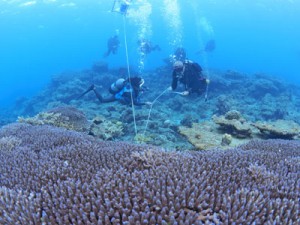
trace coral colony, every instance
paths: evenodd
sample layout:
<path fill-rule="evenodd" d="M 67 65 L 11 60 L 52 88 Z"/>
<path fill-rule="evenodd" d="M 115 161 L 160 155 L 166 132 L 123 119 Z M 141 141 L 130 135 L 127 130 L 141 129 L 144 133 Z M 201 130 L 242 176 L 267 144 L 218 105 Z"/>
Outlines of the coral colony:
<path fill-rule="evenodd" d="M 187 151 L 183 152 L 167 151 L 160 148 L 144 145 L 135 145 L 123 142 L 101 142 L 89 135 L 48 125 L 33 125 L 26 123 L 15 123 L 3 127 L 0 131 L 0 159 L 1 163 L 0 172 L 0 224 L 12 225 L 19 224 L 129 224 L 133 225 L 166 224 L 300 224 L 299 212 L 300 190 L 300 141 L 277 140 L 251 141 L 239 147 L 226 150 L 217 149 L 209 151 Z"/>

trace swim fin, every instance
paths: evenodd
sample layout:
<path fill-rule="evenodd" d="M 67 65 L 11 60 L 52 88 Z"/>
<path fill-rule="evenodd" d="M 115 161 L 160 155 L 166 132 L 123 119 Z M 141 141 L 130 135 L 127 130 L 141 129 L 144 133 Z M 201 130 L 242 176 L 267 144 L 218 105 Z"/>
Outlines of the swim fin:
<path fill-rule="evenodd" d="M 98 93 L 96 89 L 93 89 L 94 92 L 96 96 L 101 103 L 103 102 L 103 100 L 102 96 Z"/>
<path fill-rule="evenodd" d="M 89 92 L 95 89 L 95 87 L 93 83 L 88 89 L 79 96 L 76 98 L 78 99 L 82 97 Z"/>

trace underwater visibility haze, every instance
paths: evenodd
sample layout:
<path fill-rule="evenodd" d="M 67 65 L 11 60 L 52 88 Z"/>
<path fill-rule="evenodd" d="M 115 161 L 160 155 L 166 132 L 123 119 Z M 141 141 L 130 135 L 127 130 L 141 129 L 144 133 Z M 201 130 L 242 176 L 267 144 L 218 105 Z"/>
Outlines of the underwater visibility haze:
<path fill-rule="evenodd" d="M 300 66 L 300 0 L 69 0 L 0 0 L 0 225 L 28 224 L 45 225 L 51 224 L 148 225 L 200 225 L 257 224 L 289 225 L 300 224 Z"/>
<path fill-rule="evenodd" d="M 247 0 L 242 1 L 230 0 L 221 1 L 205 0 L 176 1 L 138 0 L 133 2 L 127 20 L 130 60 L 130 64 L 137 64 L 138 57 L 136 42 L 139 36 L 143 36 L 160 45 L 163 50 L 148 57 L 145 68 L 154 68 L 163 64 L 163 58 L 173 53 L 175 45 L 184 46 L 188 53 L 188 57 L 204 66 L 220 69 L 230 69 L 248 73 L 264 73 L 278 76 L 293 82 L 299 82 L 299 72 L 300 33 L 298 27 L 300 4 L 298 0 L 290 1 L 278 0 L 274 1 L 262 0 L 251 1 Z M 0 45 L 1 49 L 0 56 L 0 98 L 1 106 L 11 105 L 15 100 L 23 96 L 32 96 L 46 85 L 52 75 L 65 71 L 84 69 L 90 66 L 94 62 L 102 59 L 102 55 L 106 47 L 106 41 L 118 28 L 123 36 L 122 16 L 111 12 L 113 1 L 86 1 L 40 0 L 33 1 L 11 0 L 0 0 L 0 29 L 1 34 Z M 108 59 L 110 67 L 126 65 L 123 37 L 119 54 Z M 216 41 L 216 47 L 212 53 L 194 54 L 203 49 L 206 42 L 212 39 Z"/>

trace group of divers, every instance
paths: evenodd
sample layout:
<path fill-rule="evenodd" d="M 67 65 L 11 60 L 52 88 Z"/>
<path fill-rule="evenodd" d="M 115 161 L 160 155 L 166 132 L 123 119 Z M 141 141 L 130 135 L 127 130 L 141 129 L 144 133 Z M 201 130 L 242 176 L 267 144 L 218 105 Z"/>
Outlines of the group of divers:
<path fill-rule="evenodd" d="M 187 59 L 187 55 L 185 49 L 181 47 L 178 47 L 173 54 L 170 60 L 173 63 L 172 80 L 171 86 L 164 91 L 176 91 L 179 81 L 184 87 L 184 91 L 178 93 L 184 96 L 194 93 L 201 95 L 205 93 L 205 99 L 206 101 L 208 86 L 211 81 L 203 75 L 201 66 L 197 63 Z M 79 98 L 92 91 L 93 91 L 100 102 L 105 103 L 117 101 L 126 105 L 135 105 L 139 106 L 144 105 L 152 105 L 154 102 L 141 102 L 140 96 L 146 89 L 144 86 L 144 79 L 138 75 L 134 77 L 130 77 L 126 79 L 120 78 L 113 82 L 109 88 L 110 96 L 104 97 L 97 91 L 95 85 L 93 84 L 83 93 L 79 97 Z M 154 45 L 149 41 L 145 39 L 138 40 L 139 50 L 142 55 L 146 55 L 154 51 L 161 51 L 159 45 Z M 119 36 L 118 38 L 118 31 L 114 36 L 110 37 L 107 42 L 107 51 L 105 52 L 103 57 L 107 57 L 111 54 L 116 54 L 120 45 Z M 209 40 L 202 51 L 208 52 L 214 50 L 215 46 L 214 40 Z M 121 1 L 125 3 L 119 5 L 121 13 L 126 12 L 129 5 L 127 1 Z"/>

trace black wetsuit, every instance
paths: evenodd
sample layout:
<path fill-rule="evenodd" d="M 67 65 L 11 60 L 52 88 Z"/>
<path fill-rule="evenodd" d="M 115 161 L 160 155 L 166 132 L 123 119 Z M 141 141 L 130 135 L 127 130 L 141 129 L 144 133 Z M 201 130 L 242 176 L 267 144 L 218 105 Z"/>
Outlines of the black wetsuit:
<path fill-rule="evenodd" d="M 138 42 L 140 46 L 140 52 L 142 52 L 144 54 L 148 54 L 152 52 L 153 51 L 160 51 L 161 49 L 159 45 L 154 45 L 150 42 L 145 40 L 141 40 Z"/>
<path fill-rule="evenodd" d="M 175 52 L 174 53 L 174 60 L 177 61 L 182 61 L 186 60 L 186 53 L 184 49 L 185 48 L 177 48 Z"/>
<path fill-rule="evenodd" d="M 120 42 L 118 36 L 116 35 L 110 38 L 109 39 L 107 43 L 107 47 L 108 49 L 106 53 L 105 52 L 104 57 L 106 57 L 110 55 L 110 53 L 115 54 L 117 53 Z"/>
<path fill-rule="evenodd" d="M 172 78 L 173 76 L 172 84 L 172 88 L 174 91 L 177 87 L 177 85 L 178 81 L 184 85 L 185 89 L 185 91 L 189 91 L 191 93 L 196 93 L 201 94 L 206 91 L 205 90 L 207 85 L 206 80 L 206 78 L 202 76 L 202 70 L 201 66 L 197 63 L 192 62 L 188 61 L 185 61 L 183 70 L 180 72 L 175 71 L 177 70 L 173 70 Z"/>

